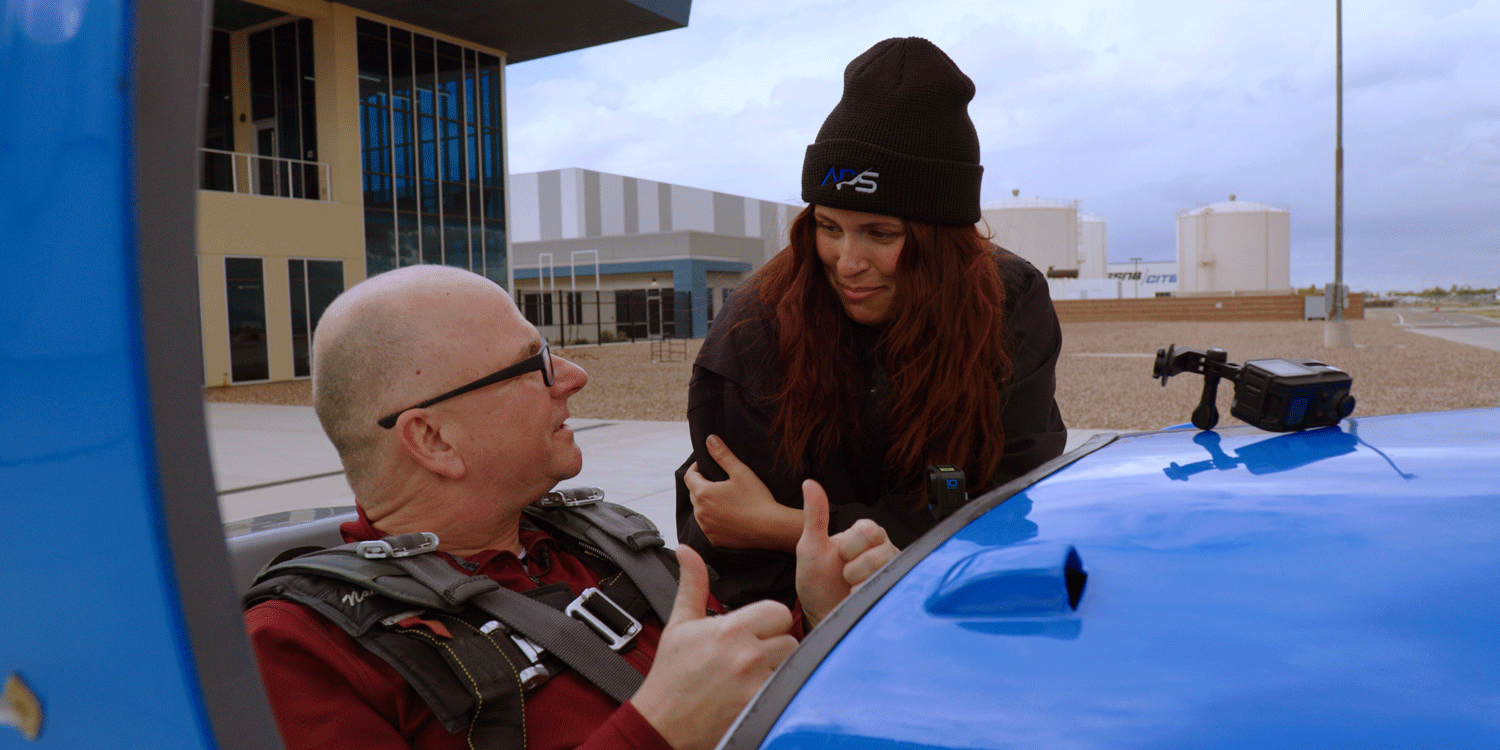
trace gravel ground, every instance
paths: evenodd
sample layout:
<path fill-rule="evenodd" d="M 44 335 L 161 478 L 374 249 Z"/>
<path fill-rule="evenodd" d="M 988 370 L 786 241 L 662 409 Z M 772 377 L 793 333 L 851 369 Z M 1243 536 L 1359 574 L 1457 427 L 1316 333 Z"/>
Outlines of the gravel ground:
<path fill-rule="evenodd" d="M 1076 429 L 1146 430 L 1187 422 L 1202 390 L 1202 377 L 1188 373 L 1174 378 L 1164 388 L 1149 376 L 1155 349 L 1171 344 L 1200 349 L 1215 346 L 1227 350 L 1231 362 L 1273 357 L 1321 359 L 1352 374 L 1357 416 L 1463 409 L 1500 406 L 1500 352 L 1408 332 L 1386 320 L 1374 318 L 1349 322 L 1356 346 L 1352 351 L 1323 349 L 1323 322 L 1161 323 L 1084 323 L 1063 325 L 1064 345 L 1058 368 L 1058 401 L 1067 424 Z M 554 349 L 589 371 L 591 383 L 569 402 L 573 415 L 582 418 L 676 421 L 685 419 L 687 381 L 700 341 L 689 341 L 686 361 L 653 362 L 648 342 Z M 310 386 L 304 381 L 205 389 L 207 401 L 310 405 Z M 1228 416 L 1232 384 L 1220 387 L 1218 403 L 1224 425 L 1239 423 Z"/>

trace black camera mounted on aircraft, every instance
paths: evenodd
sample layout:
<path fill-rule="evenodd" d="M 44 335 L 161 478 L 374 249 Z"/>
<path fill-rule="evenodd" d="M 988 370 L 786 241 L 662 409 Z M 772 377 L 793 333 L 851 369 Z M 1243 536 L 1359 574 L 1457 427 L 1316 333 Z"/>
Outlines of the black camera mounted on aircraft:
<path fill-rule="evenodd" d="M 1261 359 L 1247 361 L 1242 365 L 1229 362 L 1223 349 L 1176 349 L 1174 344 L 1157 351 L 1152 377 L 1160 379 L 1164 388 L 1168 378 L 1183 372 L 1204 374 L 1204 393 L 1192 415 L 1192 425 L 1208 431 L 1218 424 L 1219 414 L 1215 403 L 1219 381 L 1226 378 L 1235 385 L 1231 409 L 1232 416 L 1260 429 L 1276 432 L 1286 432 L 1335 425 L 1354 411 L 1355 399 L 1349 392 L 1353 378 L 1343 371 L 1316 360 Z"/>

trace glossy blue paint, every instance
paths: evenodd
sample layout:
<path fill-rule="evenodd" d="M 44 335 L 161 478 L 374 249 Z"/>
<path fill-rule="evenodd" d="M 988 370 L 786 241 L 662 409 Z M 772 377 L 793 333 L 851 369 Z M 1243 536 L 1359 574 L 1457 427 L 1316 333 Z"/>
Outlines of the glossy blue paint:
<path fill-rule="evenodd" d="M 212 748 L 172 574 L 158 492 L 137 283 L 132 164 L 132 3 L 92 0 L 5 3 L 0 34 L 0 250 L 7 268 L 0 278 L 0 357 L 0 478 L 9 532 L 0 548 L 0 601 L 7 603 L 0 630 L 0 679 L 19 672 L 41 700 L 46 715 L 39 747 Z M 29 746 L 16 731 L 0 726 L 0 748 Z"/>
<path fill-rule="evenodd" d="M 772 748 L 1038 748 L 1500 747 L 1500 499 L 1500 409 L 1353 419 L 1336 428 L 1278 435 L 1243 429 L 1162 432 L 1122 438 L 1032 486 L 959 531 L 898 582 L 827 656 L 777 721 L 763 745 Z M 1074 544 L 1090 574 L 1078 608 L 1047 617 L 933 614 L 924 606 L 958 564 L 1008 544 Z"/>

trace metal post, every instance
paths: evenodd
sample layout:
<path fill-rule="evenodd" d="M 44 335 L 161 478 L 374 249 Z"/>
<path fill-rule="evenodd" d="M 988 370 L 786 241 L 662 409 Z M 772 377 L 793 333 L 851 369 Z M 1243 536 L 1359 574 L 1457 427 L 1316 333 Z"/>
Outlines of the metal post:
<path fill-rule="evenodd" d="M 1134 279 L 1135 289 L 1133 298 L 1139 299 L 1139 285 L 1140 277 L 1138 265 L 1141 258 L 1139 257 L 1132 257 L 1131 260 L 1134 264 L 1133 281 Z"/>
<path fill-rule="evenodd" d="M 1344 308 L 1346 291 L 1343 282 L 1343 165 L 1342 128 L 1342 0 L 1335 0 L 1336 10 L 1336 120 L 1334 245 L 1335 255 L 1335 278 L 1331 291 L 1331 314 L 1325 324 L 1325 348 L 1352 348 L 1354 344 L 1350 330 L 1344 316 Z"/>
<path fill-rule="evenodd" d="M 544 308 L 549 312 L 555 312 L 552 307 L 555 300 L 555 266 L 553 253 L 549 252 L 538 253 L 537 267 L 538 271 L 538 319 L 537 324 L 539 328 L 546 325 L 545 321 L 546 313 L 541 312 Z M 542 277 L 543 259 L 545 258 L 548 271 L 548 279 L 550 283 L 550 291 L 544 296 L 544 290 L 549 290 L 549 285 L 543 283 Z M 544 305 L 539 303 L 544 299 L 553 301 Z M 542 337 L 547 338 L 545 332 Z"/>
<path fill-rule="evenodd" d="M 597 308 L 597 302 L 600 290 L 600 273 L 599 250 L 580 250 L 570 251 L 570 282 L 572 294 L 576 296 L 576 256 L 580 254 L 593 254 L 594 258 L 595 272 L 596 310 L 596 319 L 602 317 Z M 582 306 L 580 301 L 580 317 Z M 570 305 L 572 304 L 570 297 Z"/>

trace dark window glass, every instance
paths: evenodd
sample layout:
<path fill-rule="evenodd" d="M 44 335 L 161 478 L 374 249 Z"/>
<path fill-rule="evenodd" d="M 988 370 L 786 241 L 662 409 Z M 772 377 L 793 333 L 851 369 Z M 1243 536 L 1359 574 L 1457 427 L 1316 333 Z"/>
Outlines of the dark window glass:
<path fill-rule="evenodd" d="M 421 193 L 420 200 L 420 210 L 425 214 L 431 214 L 435 215 L 439 213 L 439 206 L 440 196 L 438 188 L 438 184 L 435 180 L 427 179 L 420 180 Z"/>
<path fill-rule="evenodd" d="M 388 210 L 365 210 L 364 229 L 366 252 L 366 276 L 372 276 L 396 268 L 396 260 L 394 214 Z"/>
<path fill-rule="evenodd" d="M 468 222 L 459 213 L 459 217 L 448 216 L 443 221 L 444 262 L 448 265 L 469 270 L 480 271 L 479 264 L 472 261 L 470 257 L 470 243 Z"/>
<path fill-rule="evenodd" d="M 209 69 L 206 93 L 204 138 L 203 147 L 220 151 L 234 151 L 234 123 L 232 99 L 232 77 L 230 35 L 224 31 L 215 29 L 211 31 Z M 232 157 L 226 154 L 204 153 L 200 188 L 225 191 L 234 191 Z"/>
<path fill-rule="evenodd" d="M 269 158 L 254 160 L 255 188 L 261 194 L 312 199 L 319 199 L 321 192 L 321 173 L 314 163 L 318 156 L 316 132 L 316 92 L 313 65 L 313 37 L 311 20 L 302 19 L 249 35 L 251 119 L 255 130 L 256 155 Z"/>
<path fill-rule="evenodd" d="M 551 293 L 532 293 L 523 295 L 523 313 L 526 319 L 534 325 L 541 326 L 553 325 L 554 317 L 553 312 L 553 301 Z"/>
<path fill-rule="evenodd" d="M 484 223 L 484 275 L 497 283 L 505 284 L 507 275 L 507 259 L 505 247 L 505 238 L 503 228 L 496 224 Z"/>
<path fill-rule="evenodd" d="M 436 215 L 429 213 L 421 213 L 420 217 L 421 227 L 420 238 L 421 258 L 423 263 L 436 264 L 443 264 L 440 220 Z"/>
<path fill-rule="evenodd" d="M 267 30 L 250 34 L 247 41 L 249 57 L 251 120 L 261 120 L 274 117 L 276 104 L 275 89 L 275 63 L 272 30 Z"/>
<path fill-rule="evenodd" d="M 310 342 L 322 315 L 333 301 L 344 289 L 343 260 L 306 260 L 308 327 Z"/>
<path fill-rule="evenodd" d="M 309 346 L 311 334 L 308 324 L 307 306 L 306 262 L 300 258 L 287 260 L 292 352 L 294 377 L 305 377 L 310 375 L 310 365 Z"/>
<path fill-rule="evenodd" d="M 232 258 L 225 258 L 225 275 L 232 382 L 240 382 L 269 379 L 268 348 L 266 337 L 266 309 L 264 291 L 263 263 L 261 258 Z"/>
<path fill-rule="evenodd" d="M 418 214 L 412 212 L 399 211 L 396 215 L 397 221 L 396 231 L 398 240 L 398 264 L 403 267 L 420 263 L 420 255 Z"/>
<path fill-rule="evenodd" d="M 500 117 L 500 61 L 497 57 L 365 19 L 358 19 L 363 187 L 367 221 L 382 224 L 366 228 L 379 239 L 367 241 L 367 253 L 382 253 L 367 257 L 367 270 L 420 263 L 443 263 L 472 270 L 505 285 L 506 271 Z M 380 209 L 395 207 L 393 216 Z"/>
<path fill-rule="evenodd" d="M 648 334 L 648 303 L 647 289 L 615 291 L 616 332 L 624 337 L 634 338 L 646 338 Z"/>
<path fill-rule="evenodd" d="M 415 213 L 417 206 L 416 181 L 407 177 L 396 177 L 395 182 L 397 204 L 398 210 Z"/>

